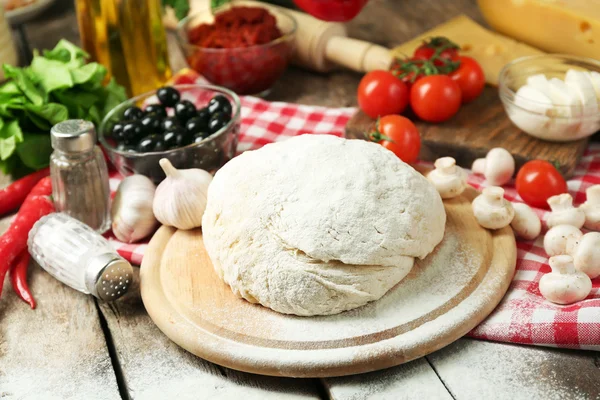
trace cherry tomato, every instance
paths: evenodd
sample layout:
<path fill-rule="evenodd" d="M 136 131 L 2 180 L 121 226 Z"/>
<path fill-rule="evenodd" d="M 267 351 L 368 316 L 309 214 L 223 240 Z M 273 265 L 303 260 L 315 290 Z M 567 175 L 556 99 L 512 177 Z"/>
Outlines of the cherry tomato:
<path fill-rule="evenodd" d="M 377 142 L 387 149 L 393 152 L 398 158 L 407 163 L 412 163 L 417 160 L 421 146 L 421 141 L 419 133 L 414 123 L 405 117 L 397 115 L 387 115 L 380 119 L 377 127 L 377 131 L 370 133 L 370 140 Z"/>
<path fill-rule="evenodd" d="M 409 93 L 406 84 L 389 72 L 381 70 L 377 70 L 367 73 L 362 79 L 358 88 L 358 104 L 363 111 L 372 118 L 393 114 L 399 114 L 404 111 L 408 103 Z"/>
<path fill-rule="evenodd" d="M 294 0 L 295 4 L 304 11 L 319 19 L 327 21 L 344 22 L 351 20 L 358 14 L 367 2 L 369 0 Z"/>
<path fill-rule="evenodd" d="M 403 62 L 409 62 L 413 60 L 413 59 L 404 60 L 394 59 L 390 68 L 390 72 L 403 81 L 406 85 L 409 93 L 412 86 L 417 80 L 425 75 L 421 73 L 415 76 L 415 72 L 409 71 L 405 71 L 402 66 Z"/>
<path fill-rule="evenodd" d="M 439 59 L 434 60 L 434 65 L 439 66 L 443 65 L 444 61 L 441 59 L 458 60 L 458 46 L 446 38 L 444 37 L 435 37 L 425 42 L 415 50 L 413 57 L 414 59 L 423 60 L 428 60 L 432 58 L 438 49 L 442 49 L 439 55 Z"/>
<path fill-rule="evenodd" d="M 519 171 L 516 178 L 516 188 L 518 193 L 525 202 L 531 206 L 541 208 L 548 208 L 547 199 L 553 196 L 567 192 L 567 183 L 560 173 L 550 162 L 541 160 L 533 160 L 524 164 Z"/>
<path fill-rule="evenodd" d="M 478 97 L 483 91 L 485 84 L 485 76 L 483 70 L 477 61 L 472 58 L 464 56 L 459 57 L 460 65 L 457 70 L 449 74 L 449 75 L 460 87 L 462 95 L 462 104 L 467 103 Z"/>
<path fill-rule="evenodd" d="M 442 122 L 448 120 L 458 112 L 461 104 L 461 92 L 457 83 L 452 80 L 449 76 L 443 75 L 431 75 L 422 78 L 415 82 L 411 89 L 410 96 L 410 103 L 413 110 L 418 117 L 425 121 L 436 123 Z"/>

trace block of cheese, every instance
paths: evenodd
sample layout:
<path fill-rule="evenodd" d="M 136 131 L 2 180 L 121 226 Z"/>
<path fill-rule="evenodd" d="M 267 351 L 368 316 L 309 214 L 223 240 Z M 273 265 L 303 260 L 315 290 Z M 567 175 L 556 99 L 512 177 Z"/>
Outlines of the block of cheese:
<path fill-rule="evenodd" d="M 461 46 L 461 54 L 472 57 L 478 61 L 484 70 L 487 83 L 497 86 L 499 74 L 504 65 L 517 58 L 530 55 L 542 54 L 541 51 L 512 39 L 487 30 L 466 16 L 461 15 L 393 49 L 393 54 L 398 57 L 402 57 L 413 54 L 414 50 L 426 39 L 435 36 L 444 36 Z"/>
<path fill-rule="evenodd" d="M 600 1 L 596 0 L 478 0 L 478 4 L 482 14 L 491 27 L 504 34 L 548 52 L 570 54 L 600 59 Z"/>

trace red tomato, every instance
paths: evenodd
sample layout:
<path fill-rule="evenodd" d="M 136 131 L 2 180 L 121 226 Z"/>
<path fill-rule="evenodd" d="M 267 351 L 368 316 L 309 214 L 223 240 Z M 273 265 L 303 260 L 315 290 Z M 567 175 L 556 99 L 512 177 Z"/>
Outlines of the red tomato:
<path fill-rule="evenodd" d="M 409 93 L 406 84 L 389 72 L 381 70 L 377 70 L 367 73 L 362 79 L 358 88 L 358 104 L 363 111 L 372 118 L 393 114 L 399 114 L 404 111 L 408 103 Z"/>
<path fill-rule="evenodd" d="M 472 58 L 464 56 L 459 57 L 460 65 L 457 70 L 449 74 L 449 75 L 460 87 L 462 95 L 462 104 L 467 103 L 478 97 L 483 91 L 485 84 L 485 76 L 481 67 L 477 61 Z"/>
<path fill-rule="evenodd" d="M 418 117 L 425 121 L 436 123 L 442 122 L 448 120 L 458 112 L 461 104 L 461 92 L 457 83 L 452 80 L 449 76 L 443 75 L 431 75 L 422 78 L 415 82 L 411 89 L 410 96 L 410 103 L 413 110 Z"/>
<path fill-rule="evenodd" d="M 417 158 L 419 154 L 421 146 L 421 141 L 419 133 L 414 123 L 405 117 L 397 115 L 387 115 L 380 119 L 377 127 L 377 131 L 370 133 L 370 140 L 377 142 L 387 149 L 393 152 L 398 158 L 407 163 L 413 163 Z"/>
<path fill-rule="evenodd" d="M 295 4 L 304 11 L 319 19 L 327 21 L 344 22 L 351 20 L 358 14 L 367 2 L 369 0 L 294 0 Z"/>
<path fill-rule="evenodd" d="M 402 66 L 403 62 L 409 62 L 414 59 L 402 60 L 395 59 L 392 64 L 390 68 L 390 72 L 403 81 L 407 86 L 409 93 L 413 84 L 419 79 L 425 75 L 421 73 L 415 76 L 415 72 L 411 71 L 405 71 Z"/>
<path fill-rule="evenodd" d="M 433 57 L 438 49 L 442 49 L 438 57 L 442 59 L 454 60 L 458 60 L 458 46 L 446 38 L 444 37 L 435 37 L 425 42 L 415 50 L 413 59 L 428 60 Z M 443 60 L 438 59 L 434 61 L 434 65 L 439 66 L 444 64 Z"/>
<path fill-rule="evenodd" d="M 560 173 L 550 162 L 541 160 L 533 160 L 524 164 L 519 171 L 516 178 L 516 188 L 518 193 L 525 202 L 531 206 L 541 208 L 548 208 L 547 199 L 553 196 L 567 192 L 567 183 Z"/>

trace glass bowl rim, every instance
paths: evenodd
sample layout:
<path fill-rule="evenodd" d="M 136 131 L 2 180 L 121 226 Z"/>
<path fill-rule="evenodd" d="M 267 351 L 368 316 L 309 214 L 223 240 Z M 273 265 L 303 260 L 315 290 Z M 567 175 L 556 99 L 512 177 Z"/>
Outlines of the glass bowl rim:
<path fill-rule="evenodd" d="M 146 152 L 142 153 L 137 151 L 122 151 L 111 145 L 106 141 L 105 126 L 109 122 L 116 112 L 126 105 L 134 104 L 138 101 L 155 95 L 158 89 L 135 96 L 120 103 L 107 113 L 101 122 L 98 134 L 98 139 L 104 148 L 119 155 L 129 157 L 136 157 L 164 155 L 170 154 L 181 150 L 201 147 L 227 133 L 241 118 L 241 102 L 239 96 L 234 92 L 221 86 L 204 84 L 180 84 L 178 85 L 168 85 L 173 88 L 200 89 L 206 89 L 223 93 L 229 96 L 233 99 L 236 109 L 230 121 L 223 127 L 200 142 L 173 149 L 158 151 Z"/>
<path fill-rule="evenodd" d="M 213 14 L 220 11 L 236 6 L 231 4 L 226 4 L 214 9 L 209 9 L 202 11 L 198 11 L 188 15 L 177 24 L 176 31 L 176 36 L 177 40 L 182 47 L 188 47 L 215 54 L 231 52 L 247 51 L 272 47 L 277 44 L 287 42 L 293 39 L 297 31 L 298 25 L 297 21 L 294 16 L 284 10 L 276 10 L 276 11 L 292 22 L 292 26 L 289 32 L 285 33 L 280 37 L 273 40 L 267 43 L 245 47 L 227 48 L 213 48 L 200 46 L 190 43 L 185 32 L 186 26 L 191 19 L 197 16 L 209 13 Z M 266 10 L 271 11 L 269 7 L 264 7 Z"/>
<path fill-rule="evenodd" d="M 506 84 L 505 80 L 509 70 L 520 64 L 531 61 L 546 59 L 557 59 L 561 58 L 567 61 L 577 61 L 584 65 L 587 64 L 595 66 L 600 70 L 600 61 L 589 57 L 577 56 L 560 53 L 549 53 L 547 54 L 539 54 L 521 57 L 515 59 L 504 65 L 499 74 L 498 88 L 501 99 L 516 107 L 523 108 L 515 104 L 514 99 L 516 92 Z M 559 107 L 565 109 L 574 109 L 578 106 L 563 104 L 553 104 L 554 107 Z M 527 102 L 533 105 L 546 105 L 545 103 L 527 99 Z"/>

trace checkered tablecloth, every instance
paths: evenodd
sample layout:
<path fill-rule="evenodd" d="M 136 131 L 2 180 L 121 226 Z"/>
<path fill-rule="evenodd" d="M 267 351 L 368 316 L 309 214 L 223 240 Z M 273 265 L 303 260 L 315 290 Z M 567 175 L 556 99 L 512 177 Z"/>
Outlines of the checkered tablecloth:
<path fill-rule="evenodd" d="M 472 337 L 497 341 L 558 347 L 600 350 L 600 278 L 595 279 L 592 292 L 587 299 L 574 305 L 560 306 L 545 301 L 539 292 L 538 283 L 541 276 L 550 271 L 541 236 L 535 242 L 517 241 L 518 253 L 517 270 L 512 283 L 504 299 L 492 314 L 468 335 Z M 334 109 L 285 103 L 270 102 L 246 96 L 242 101 L 242 123 L 239 148 L 240 152 L 258 148 L 270 142 L 279 141 L 298 134 L 307 133 L 343 135 L 344 127 L 355 110 L 351 108 Z M 600 145 L 593 145 L 587 150 L 572 179 L 567 183 L 577 205 L 585 201 L 585 189 L 593 184 L 600 184 Z M 112 240 L 120 254 L 134 263 L 139 265 L 147 244 L 128 245 Z M 507 200 L 521 202 L 513 185 L 505 186 Z M 482 177 L 470 175 L 469 183 L 477 189 L 484 187 L 485 183 Z M 111 178 L 111 189 L 115 191 L 121 178 L 114 174 Z M 547 212 L 541 210 L 535 210 L 542 220 Z"/>

